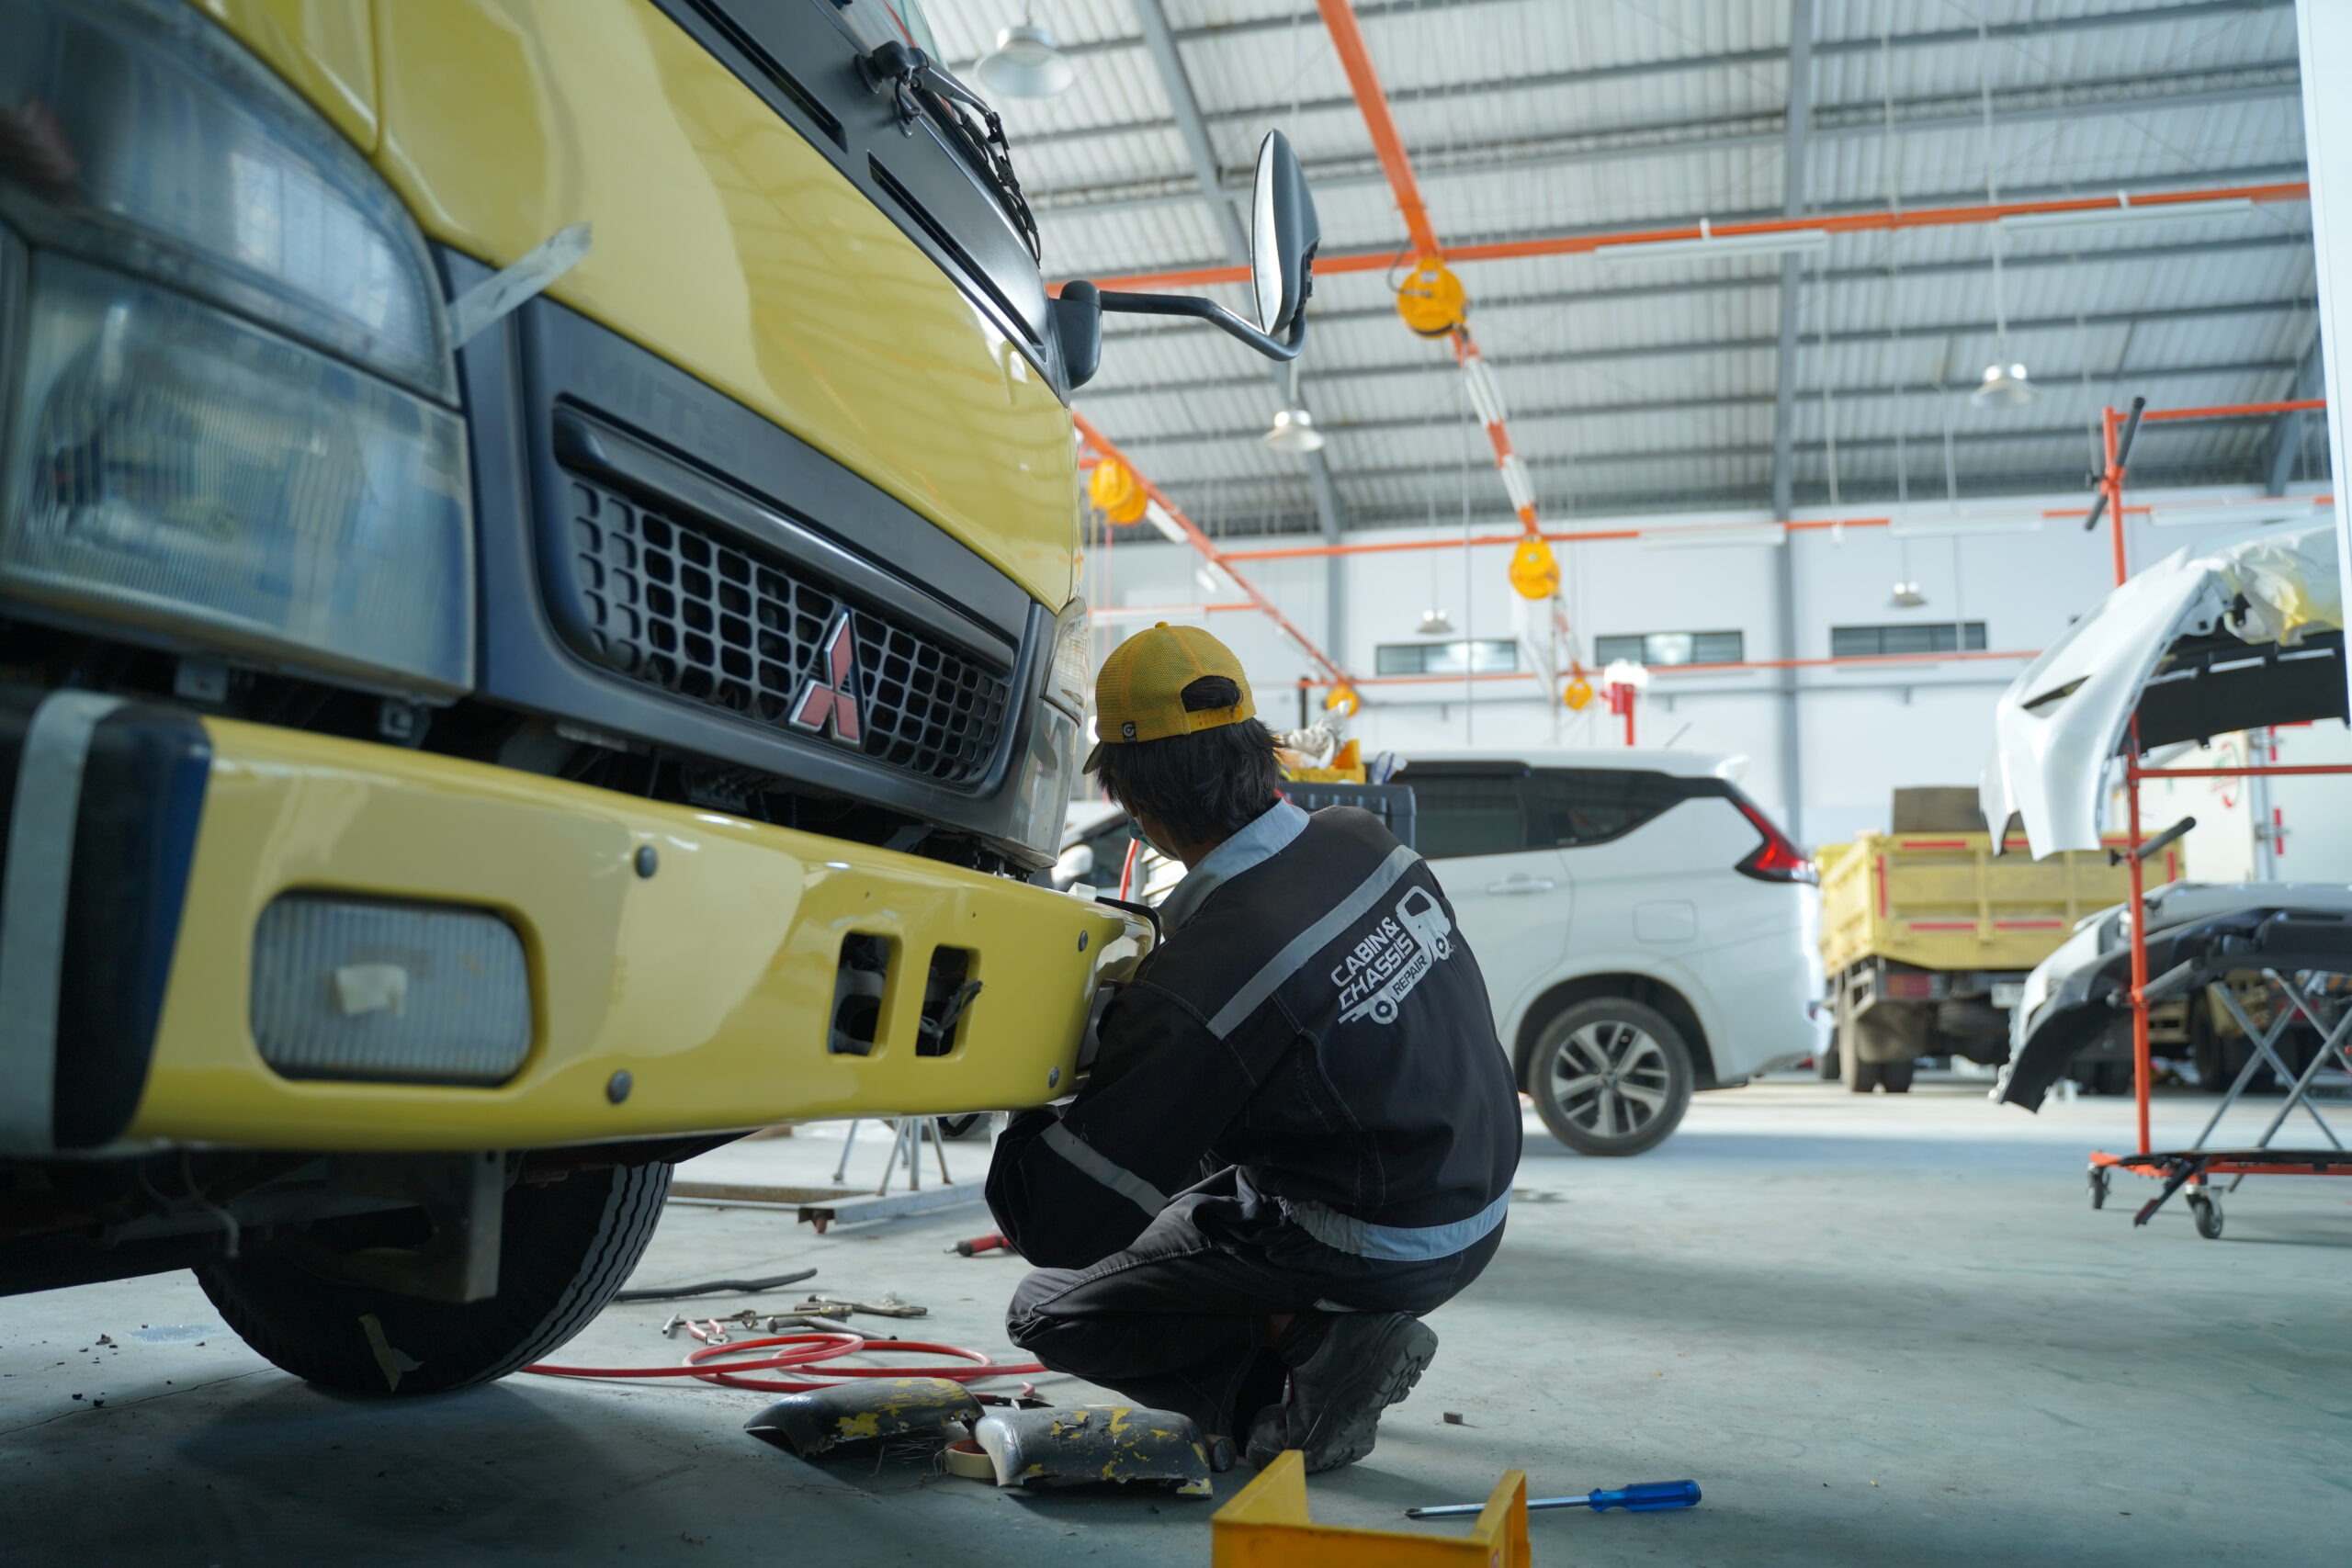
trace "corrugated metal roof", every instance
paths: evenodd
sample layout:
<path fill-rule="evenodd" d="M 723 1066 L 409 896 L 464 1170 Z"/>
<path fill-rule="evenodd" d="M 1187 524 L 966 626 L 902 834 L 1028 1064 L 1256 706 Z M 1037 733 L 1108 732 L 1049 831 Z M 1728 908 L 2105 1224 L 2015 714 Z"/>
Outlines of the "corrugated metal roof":
<path fill-rule="evenodd" d="M 2273 399 L 2285 393 L 2316 335 L 2309 208 L 2288 201 L 2213 221 L 2145 220 L 2019 231 L 1973 225 L 1838 235 L 1798 269 L 1791 471 L 1800 503 L 1826 497 L 1833 434 L 1840 496 L 1967 494 L 2061 491 L 2088 462 L 2098 408 L 2142 394 L 2159 405 Z M 1804 186 L 1811 209 L 1852 211 L 2009 199 L 2295 181 L 2304 163 L 2293 5 L 2278 0 L 1982 0 L 1929 7 L 1876 0 L 1817 0 Z M 1363 28 L 1441 236 L 1454 243 L 1778 216 L 1787 197 L 1788 7 L 1784 0 L 1358 0 Z M 1226 264 L 1226 240 L 1207 200 L 1240 197 L 1261 137 L 1283 128 L 1314 181 L 1326 254 L 1405 255 L 1405 231 L 1330 43 L 1310 0 L 1162 0 L 1218 166 L 1218 192 L 1204 193 L 1128 0 L 932 0 L 944 53 L 966 65 L 1006 26 L 1033 15 L 1070 48 L 1080 81 L 1059 99 L 1000 104 L 1054 276 L 1100 276 Z M 1619 260 L 1574 254 L 1464 265 L 1476 328 L 1548 516 L 1770 501 L 1783 294 L 1780 256 Z M 1465 495 L 1488 521 L 1508 516 L 1446 345 L 1413 338 L 1393 314 L 1393 277 L 1377 271 L 1319 277 L 1301 377 L 1350 522 L 1453 520 Z M 1226 531 L 1315 526 L 1305 466 L 1257 439 L 1282 393 L 1266 363 L 1199 324 L 1114 318 L 1101 374 L 1077 401 L 1185 505 Z M 2252 479 L 2270 427 L 2245 420 L 2163 428 L 2144 459 L 2168 473 Z M 2025 409 L 1979 409 L 1966 396 L 1995 357 L 2025 362 L 2041 395 Z M 1204 290 L 1245 310 L 1240 288 Z"/>

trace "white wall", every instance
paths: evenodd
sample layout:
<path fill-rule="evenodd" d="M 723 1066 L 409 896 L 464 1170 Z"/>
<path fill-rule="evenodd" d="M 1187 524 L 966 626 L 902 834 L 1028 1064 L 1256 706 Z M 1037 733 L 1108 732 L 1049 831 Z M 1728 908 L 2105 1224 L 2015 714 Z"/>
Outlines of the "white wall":
<path fill-rule="evenodd" d="M 1747 755 L 1746 787 L 1804 841 L 1815 845 L 1886 824 L 1891 790 L 1904 785 L 1975 784 L 1989 749 L 1992 704 L 2023 660 L 1949 660 L 1895 665 L 1817 667 L 1795 671 L 1804 799 L 1792 810 L 1782 795 L 1779 671 L 1655 675 L 1636 716 L 1638 743 Z M 1798 658 L 1826 658 L 1831 626 L 1984 620 L 1990 650 L 2036 652 L 2113 585 L 2109 536 L 2056 518 L 2033 533 L 1896 540 L 1883 526 L 1791 534 L 1797 591 Z M 1663 631 L 1741 630 L 1750 660 L 1776 656 L 1772 547 L 1652 549 L 1630 539 L 1560 547 L 1571 619 L 1588 663 L 1593 637 Z M 1345 558 L 1348 644 L 1339 660 L 1353 673 L 1369 674 L 1379 642 L 1412 642 L 1423 609 L 1442 608 L 1461 637 L 1510 637 L 1507 547 L 1455 547 Z M 1553 711 L 1526 681 L 1462 684 L 1363 687 L 1368 707 L 1351 728 L 1370 750 L 1443 746 L 1620 746 L 1622 726 L 1595 703 L 1579 716 Z M 1088 598 L 1096 604 L 1194 606 L 1236 595 L 1204 592 L 1189 547 L 1156 542 L 1100 550 L 1088 561 Z M 1297 720 L 1296 679 L 1317 670 L 1259 614 L 1169 611 L 1167 620 L 1208 626 L 1244 660 L 1266 718 L 1284 728 Z M 1243 570 L 1309 638 L 1325 637 L 1325 560 L 1245 563 Z M 2244 529 L 2153 527 L 2135 515 L 2126 533 L 2132 570 Z M 2134 505 L 2165 498 L 2244 499 L 2257 492 L 2246 487 L 2184 492 L 2132 491 Z M 1643 519 L 1639 528 L 1767 520 L 1762 513 Z M 1997 503 L 2002 512 L 2083 506 L 2080 493 Z M 1898 577 L 1917 581 L 1928 603 L 1905 611 L 1888 603 Z M 1375 544 L 1433 536 L 1425 531 L 1375 531 L 1353 541 Z M 1105 626 L 1098 654 L 1148 620 Z M 1312 543 L 1312 539 L 1224 540 L 1236 550 Z M 1482 519 L 1474 534 L 1508 533 L 1510 519 Z"/>

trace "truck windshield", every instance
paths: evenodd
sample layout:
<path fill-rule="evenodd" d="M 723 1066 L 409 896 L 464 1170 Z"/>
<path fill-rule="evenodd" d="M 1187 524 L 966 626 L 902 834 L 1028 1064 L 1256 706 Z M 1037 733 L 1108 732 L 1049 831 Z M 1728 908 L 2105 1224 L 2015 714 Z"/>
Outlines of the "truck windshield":
<path fill-rule="evenodd" d="M 935 59 L 940 56 L 937 42 L 919 0 L 850 0 L 842 8 L 842 16 L 868 51 L 894 39 L 922 50 Z"/>
<path fill-rule="evenodd" d="M 916 0 L 848 0 L 842 14 L 869 54 L 886 43 L 904 43 L 920 51 L 898 89 L 908 114 L 921 113 L 935 126 L 971 171 L 991 192 L 1026 246 L 1033 261 L 1042 259 L 1035 218 L 1022 190 L 1001 120 L 989 103 L 947 70 L 927 20 Z"/>

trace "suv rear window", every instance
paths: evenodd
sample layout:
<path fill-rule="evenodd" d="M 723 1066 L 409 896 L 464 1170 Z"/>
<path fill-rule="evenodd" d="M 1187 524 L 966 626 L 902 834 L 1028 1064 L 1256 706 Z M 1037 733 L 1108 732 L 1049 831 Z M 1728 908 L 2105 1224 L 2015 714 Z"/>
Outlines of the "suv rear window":
<path fill-rule="evenodd" d="M 1418 849 L 1428 858 L 1440 859 L 1585 846 L 1606 842 L 1632 832 L 1687 798 L 1726 795 L 1730 787 L 1719 780 L 1622 769 L 1528 769 L 1519 764 L 1441 763 L 1406 768 L 1394 781 L 1414 790 Z"/>
<path fill-rule="evenodd" d="M 1536 771 L 1528 780 L 1531 847 L 1572 847 L 1601 843 L 1629 833 L 1699 791 L 1691 785 L 1713 784 L 1657 773 L 1611 769 Z"/>
<path fill-rule="evenodd" d="M 1410 785 L 1414 792 L 1417 848 L 1426 858 L 1438 859 L 1515 852 L 1525 848 L 1525 815 L 1521 792 L 1521 777 L 1515 774 L 1432 773 L 1409 769 L 1396 781 Z"/>

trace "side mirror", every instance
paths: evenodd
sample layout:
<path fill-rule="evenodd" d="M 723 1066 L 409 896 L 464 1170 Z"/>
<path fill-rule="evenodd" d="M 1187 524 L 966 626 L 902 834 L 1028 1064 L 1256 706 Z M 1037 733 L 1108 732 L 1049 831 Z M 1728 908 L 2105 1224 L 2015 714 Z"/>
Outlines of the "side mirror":
<path fill-rule="evenodd" d="M 1311 265 L 1319 243 L 1319 224 L 1303 171 L 1285 136 L 1278 130 L 1268 131 L 1259 149 L 1251 206 L 1250 265 L 1260 327 L 1268 336 L 1280 337 L 1299 316 L 1311 291 Z"/>
<path fill-rule="evenodd" d="M 1065 363 L 1073 389 L 1092 374 L 1100 352 L 1099 312 L 1184 316 L 1205 321 L 1265 356 L 1281 362 L 1295 359 L 1303 348 L 1306 332 L 1304 307 L 1311 292 L 1311 267 L 1319 242 L 1319 226 L 1305 175 L 1285 137 L 1272 130 L 1261 144 L 1253 196 L 1250 269 L 1259 322 L 1254 325 L 1214 301 L 1202 297 L 1102 291 L 1089 282 L 1063 283 L 1057 305 L 1057 326 L 1064 340 Z"/>

